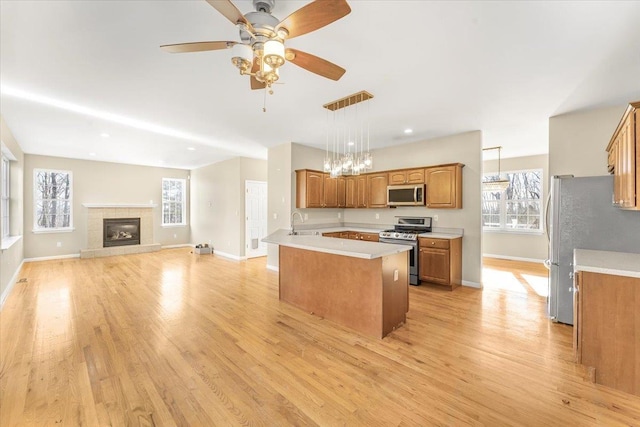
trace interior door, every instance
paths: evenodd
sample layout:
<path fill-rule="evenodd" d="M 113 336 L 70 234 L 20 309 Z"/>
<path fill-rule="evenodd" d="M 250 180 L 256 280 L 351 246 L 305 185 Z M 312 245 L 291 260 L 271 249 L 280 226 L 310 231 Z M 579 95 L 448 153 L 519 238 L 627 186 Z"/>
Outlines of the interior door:
<path fill-rule="evenodd" d="M 245 256 L 248 258 L 258 257 L 267 255 L 267 244 L 260 241 L 267 235 L 267 183 L 260 181 L 247 181 L 245 183 L 245 217 L 246 221 L 245 234 Z"/>

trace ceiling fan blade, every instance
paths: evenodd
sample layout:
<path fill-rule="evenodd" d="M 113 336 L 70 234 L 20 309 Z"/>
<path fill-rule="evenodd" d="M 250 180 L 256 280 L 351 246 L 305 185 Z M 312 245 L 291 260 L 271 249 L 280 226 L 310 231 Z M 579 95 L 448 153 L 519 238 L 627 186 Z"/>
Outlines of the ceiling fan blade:
<path fill-rule="evenodd" d="M 220 13 L 228 19 L 235 25 L 239 23 L 245 24 L 250 32 L 255 33 L 251 24 L 230 0 L 205 0 Z"/>
<path fill-rule="evenodd" d="M 340 79 L 346 71 L 346 70 L 341 67 L 326 60 L 302 51 L 290 48 L 286 48 L 286 59 L 296 65 L 307 70 L 319 75 L 336 81 Z"/>
<path fill-rule="evenodd" d="M 280 22 L 276 28 L 276 32 L 283 27 L 289 32 L 288 39 L 295 37 L 314 31 L 327 25 L 345 16 L 351 12 L 351 9 L 345 0 L 317 0 L 299 9 Z"/>
<path fill-rule="evenodd" d="M 159 46 L 163 51 L 171 53 L 182 53 L 193 52 L 208 51 L 225 49 L 229 48 L 238 43 L 231 41 L 208 41 L 204 42 L 196 42 L 184 43 L 167 45 Z"/>

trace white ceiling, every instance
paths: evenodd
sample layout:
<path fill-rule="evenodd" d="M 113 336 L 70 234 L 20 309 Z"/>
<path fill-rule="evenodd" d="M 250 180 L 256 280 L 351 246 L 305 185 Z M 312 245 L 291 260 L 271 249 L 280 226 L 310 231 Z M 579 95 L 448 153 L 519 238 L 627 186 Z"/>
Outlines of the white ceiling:
<path fill-rule="evenodd" d="M 26 153 L 169 167 L 194 168 L 239 155 L 266 158 L 267 148 L 289 141 L 324 148 L 326 115 L 323 104 L 361 90 L 371 91 L 372 149 L 478 129 L 483 131 L 484 147 L 503 145 L 503 158 L 548 152 L 548 118 L 571 110 L 623 104 L 640 98 L 640 2 L 502 2 L 350 1 L 352 14 L 320 30 L 288 41 L 286 45 L 319 56 L 348 69 L 341 81 L 328 80 L 286 63 L 274 95 L 267 97 L 267 113 L 262 112 L 264 91 L 250 91 L 248 77 L 239 75 L 230 62 L 230 50 L 172 55 L 159 50 L 161 44 L 211 40 L 239 40 L 236 28 L 205 1 L 1 1 L 0 65 L 1 113 Z M 277 0 L 273 14 L 281 19 L 308 2 Z M 253 10 L 250 0 L 234 1 L 243 14 Z M 405 128 L 415 129 L 412 135 L 403 134 Z"/>

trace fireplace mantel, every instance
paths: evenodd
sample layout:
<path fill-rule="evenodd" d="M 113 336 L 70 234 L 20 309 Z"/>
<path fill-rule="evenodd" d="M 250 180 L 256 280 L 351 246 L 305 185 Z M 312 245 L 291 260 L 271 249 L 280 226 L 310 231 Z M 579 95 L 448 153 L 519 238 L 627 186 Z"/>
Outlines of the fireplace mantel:
<path fill-rule="evenodd" d="M 157 204 L 148 204 L 114 203 L 82 203 L 82 206 L 89 208 L 154 208 L 158 206 Z"/>

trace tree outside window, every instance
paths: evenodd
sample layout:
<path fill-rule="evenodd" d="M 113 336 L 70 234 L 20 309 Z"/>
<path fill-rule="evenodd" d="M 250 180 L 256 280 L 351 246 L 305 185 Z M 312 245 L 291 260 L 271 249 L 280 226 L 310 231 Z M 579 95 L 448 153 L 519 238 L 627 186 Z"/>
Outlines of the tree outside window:
<path fill-rule="evenodd" d="M 482 191 L 482 221 L 484 230 L 521 231 L 542 231 L 542 170 L 532 170 L 507 172 L 502 175 L 509 181 L 509 186 L 503 191 Z M 497 179 L 495 175 L 485 174 L 484 180 Z"/>
<path fill-rule="evenodd" d="M 61 171 L 36 169 L 34 172 L 34 192 L 35 196 L 34 217 L 34 228 L 37 230 L 46 230 L 67 229 L 72 227 L 72 173 L 69 171 Z"/>
<path fill-rule="evenodd" d="M 186 180 L 182 179 L 177 179 L 163 178 L 162 183 L 162 225 L 186 225 L 186 216 L 185 212 L 186 202 Z"/>

